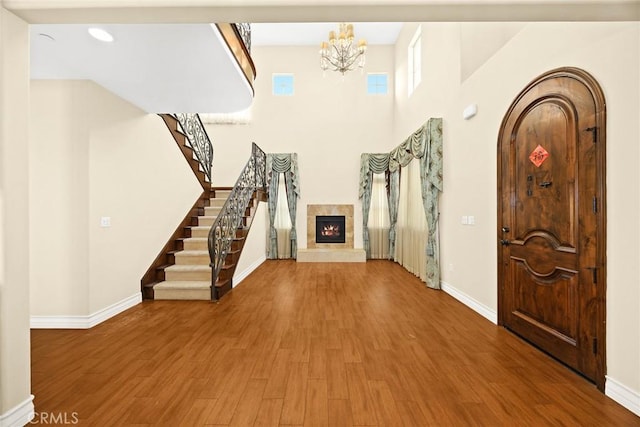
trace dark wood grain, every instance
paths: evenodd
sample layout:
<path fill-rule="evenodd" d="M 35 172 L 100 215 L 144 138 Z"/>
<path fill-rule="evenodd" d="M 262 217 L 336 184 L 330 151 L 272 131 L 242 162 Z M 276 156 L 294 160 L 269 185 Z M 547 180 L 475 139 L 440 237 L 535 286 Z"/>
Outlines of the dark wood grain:
<path fill-rule="evenodd" d="M 439 426 L 447 425 L 503 425 L 550 426 L 561 425 L 640 426 L 640 419 L 597 390 L 589 381 L 501 327 L 492 324 L 445 293 L 427 289 L 422 282 L 395 263 L 381 260 L 358 264 L 300 264 L 289 260 L 265 262 L 217 304 L 194 301 L 147 301 L 89 330 L 32 330 L 32 386 L 37 412 L 77 411 L 80 425 L 206 425 L 380 425 Z"/>
<path fill-rule="evenodd" d="M 532 81 L 516 98 L 506 114 L 500 130 L 498 164 L 498 218 L 499 323 L 519 334 L 580 372 L 604 390 L 606 366 L 605 329 L 606 286 L 604 273 L 606 241 L 605 204 L 605 105 L 602 92 L 596 81 L 585 71 L 574 68 L 562 68 L 548 72 Z M 536 164 L 530 156 L 542 147 L 548 157 Z"/>

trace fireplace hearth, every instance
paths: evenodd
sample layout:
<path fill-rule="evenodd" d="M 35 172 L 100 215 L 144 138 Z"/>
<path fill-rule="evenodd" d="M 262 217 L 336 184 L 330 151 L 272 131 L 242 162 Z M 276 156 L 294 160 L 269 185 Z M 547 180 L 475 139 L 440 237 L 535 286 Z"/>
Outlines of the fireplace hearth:
<path fill-rule="evenodd" d="M 344 244 L 346 235 L 345 216 L 341 215 L 326 215 L 322 216 L 316 216 L 316 243 L 326 243 L 330 244 L 333 243 Z"/>

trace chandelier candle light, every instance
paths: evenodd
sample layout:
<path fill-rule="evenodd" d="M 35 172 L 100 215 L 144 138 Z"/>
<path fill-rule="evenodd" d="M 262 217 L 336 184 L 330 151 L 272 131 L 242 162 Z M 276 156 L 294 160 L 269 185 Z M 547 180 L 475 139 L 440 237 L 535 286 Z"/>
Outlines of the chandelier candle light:
<path fill-rule="evenodd" d="M 356 47 L 353 42 L 354 40 L 353 24 L 340 23 L 339 27 L 339 31 L 337 39 L 335 31 L 329 31 L 329 42 L 321 42 L 320 51 L 320 67 L 324 71 L 332 67 L 333 71 L 339 71 L 344 76 L 345 72 L 353 70 L 356 64 L 359 68 L 363 68 L 365 63 L 366 40 L 362 39 L 359 40 Z"/>

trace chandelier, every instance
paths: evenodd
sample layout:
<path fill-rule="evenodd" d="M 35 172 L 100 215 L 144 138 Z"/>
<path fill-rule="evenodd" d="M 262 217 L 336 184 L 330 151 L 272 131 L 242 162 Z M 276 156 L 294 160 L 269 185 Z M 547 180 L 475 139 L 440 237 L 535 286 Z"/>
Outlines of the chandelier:
<path fill-rule="evenodd" d="M 353 44 L 354 39 L 353 24 L 340 23 L 339 30 L 337 38 L 335 31 L 329 31 L 329 42 L 325 41 L 321 42 L 320 52 L 320 68 L 324 71 L 330 68 L 334 71 L 338 71 L 344 75 L 345 72 L 353 70 L 357 63 L 358 67 L 363 68 L 365 63 L 365 53 L 367 45 L 363 38 L 358 41 L 357 46 Z"/>

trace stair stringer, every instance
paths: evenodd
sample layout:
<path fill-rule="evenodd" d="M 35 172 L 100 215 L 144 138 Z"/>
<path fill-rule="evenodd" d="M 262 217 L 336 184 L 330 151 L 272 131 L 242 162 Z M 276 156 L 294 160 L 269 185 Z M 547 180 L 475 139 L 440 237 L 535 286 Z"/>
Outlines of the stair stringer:
<path fill-rule="evenodd" d="M 211 184 L 207 179 L 206 174 L 202 171 L 198 161 L 194 157 L 193 149 L 187 145 L 187 137 L 181 132 L 178 120 L 172 114 L 158 114 L 164 122 L 185 159 L 191 168 L 203 191 L 177 227 L 157 256 L 146 271 L 141 280 L 141 288 L 143 299 L 154 299 L 153 285 L 165 280 L 165 268 L 175 263 L 175 254 L 183 249 L 183 240 L 191 236 L 191 227 L 198 224 L 198 217 L 202 215 L 205 207 L 209 206 L 209 201 L 212 194 Z"/>

